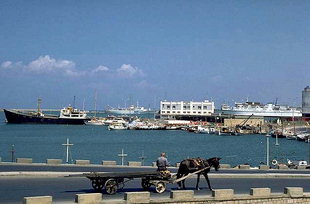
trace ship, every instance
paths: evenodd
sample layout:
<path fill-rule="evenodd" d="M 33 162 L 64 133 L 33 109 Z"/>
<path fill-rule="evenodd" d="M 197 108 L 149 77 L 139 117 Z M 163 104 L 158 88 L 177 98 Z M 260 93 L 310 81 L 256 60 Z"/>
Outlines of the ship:
<path fill-rule="evenodd" d="M 259 102 L 247 102 L 243 103 L 235 103 L 235 107 L 230 107 L 229 105 L 225 104 L 222 105 L 220 110 L 219 111 L 220 114 L 230 115 L 243 116 L 249 116 L 254 115 L 252 116 L 272 117 L 277 117 L 290 118 L 299 117 L 303 116 L 301 110 L 295 107 L 285 106 L 287 105 L 281 105 L 270 103 L 265 104 L 265 105 Z"/>
<path fill-rule="evenodd" d="M 86 111 L 82 111 L 75 108 L 69 105 L 69 106 L 60 110 L 60 114 L 58 115 L 45 114 L 40 110 L 41 99 L 39 99 L 38 102 L 38 110 L 35 112 L 28 112 L 11 109 L 4 109 L 4 111 L 6 118 L 7 123 L 23 123 L 44 124 L 72 124 L 79 125 L 86 124 L 84 123 L 90 119 L 88 117 L 87 119 L 87 115 Z"/>
<path fill-rule="evenodd" d="M 141 114 L 146 113 L 151 111 L 151 110 L 149 107 L 148 109 L 146 108 L 132 105 L 126 108 L 115 108 L 109 107 L 106 111 L 106 113 L 111 114 L 126 115 Z"/>

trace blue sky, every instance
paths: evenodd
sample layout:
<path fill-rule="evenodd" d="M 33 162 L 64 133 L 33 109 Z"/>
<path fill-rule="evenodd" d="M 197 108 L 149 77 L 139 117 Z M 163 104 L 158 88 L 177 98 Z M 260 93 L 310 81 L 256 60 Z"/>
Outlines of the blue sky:
<path fill-rule="evenodd" d="M 253 101 L 272 102 L 278 98 L 279 103 L 293 105 L 301 105 L 301 90 L 310 83 L 310 2 L 305 0 L 289 1 L 169 1 L 149 1 L 145 0 L 135 1 L 49 1 L 33 0 L 29 1 L 1 0 L 0 5 L 0 108 L 29 108 L 36 107 L 36 101 L 39 96 L 43 99 L 43 108 L 60 108 L 73 102 L 73 95 L 77 99 L 76 103 L 80 108 L 84 100 L 87 109 L 93 108 L 95 91 L 98 95 L 97 103 L 100 110 L 107 106 L 123 106 L 131 101 L 146 106 L 158 106 L 160 100 L 191 100 L 200 101 L 206 99 L 215 100 L 217 108 L 223 102 L 244 101 L 248 98 Z"/>

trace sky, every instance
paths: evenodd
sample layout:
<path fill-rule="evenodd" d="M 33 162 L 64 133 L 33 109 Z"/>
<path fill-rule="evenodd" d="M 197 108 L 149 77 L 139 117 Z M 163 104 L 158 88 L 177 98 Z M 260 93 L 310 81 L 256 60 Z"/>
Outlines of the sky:
<path fill-rule="evenodd" d="M 214 101 L 217 108 L 223 103 L 233 104 L 234 102 L 259 101 L 264 103 L 277 101 L 281 104 L 301 106 L 301 92 L 310 82 L 310 1 L 262 0 L 213 1 L 203 0 L 184 1 L 144 0 L 119 1 L 115 0 L 80 0 L 52 1 L 32 0 L 28 1 L 8 0 L 0 0 L 0 108 L 35 108 L 38 96 L 43 99 L 42 108 L 61 108 L 73 103 L 74 95 L 76 99 L 76 106 L 80 108 L 93 109 L 96 100 L 97 109 L 104 109 L 108 106 L 120 107 L 134 103 L 147 107 L 158 108 L 160 100 L 177 101 L 201 101 L 206 99 Z"/>

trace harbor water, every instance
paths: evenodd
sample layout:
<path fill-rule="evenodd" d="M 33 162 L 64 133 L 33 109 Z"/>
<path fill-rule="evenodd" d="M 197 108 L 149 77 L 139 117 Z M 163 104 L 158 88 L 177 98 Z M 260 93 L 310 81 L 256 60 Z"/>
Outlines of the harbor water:
<path fill-rule="evenodd" d="M 3 161 L 11 161 L 12 157 L 11 150 L 14 144 L 15 158 L 33 158 L 33 163 L 45 163 L 47 158 L 54 159 L 61 159 L 65 162 L 65 148 L 62 144 L 66 143 L 66 139 L 70 138 L 70 143 L 74 144 L 70 149 L 70 162 L 74 164 L 74 160 L 81 159 L 90 160 L 92 164 L 100 164 L 102 160 L 115 160 L 120 165 L 121 159 L 118 155 L 123 149 L 127 156 L 124 161 L 141 161 L 141 156 L 145 156 L 144 165 L 151 165 L 157 158 L 161 152 L 166 152 L 168 156 L 168 160 L 173 164 L 187 158 L 198 157 L 205 158 L 218 157 L 222 158 L 221 163 L 231 164 L 233 166 L 246 163 L 252 166 L 258 166 L 261 162 L 266 163 L 266 136 L 262 135 L 223 136 L 208 134 L 199 134 L 178 130 L 129 130 L 109 131 L 106 126 L 66 125 L 49 125 L 27 124 L 6 124 L 3 112 L 0 112 L 0 156 Z M 279 139 L 279 145 L 275 145 L 275 138 L 270 138 L 270 160 L 276 159 L 280 162 L 286 163 L 287 159 L 294 160 L 309 160 L 309 154 L 310 144 L 293 140 Z"/>

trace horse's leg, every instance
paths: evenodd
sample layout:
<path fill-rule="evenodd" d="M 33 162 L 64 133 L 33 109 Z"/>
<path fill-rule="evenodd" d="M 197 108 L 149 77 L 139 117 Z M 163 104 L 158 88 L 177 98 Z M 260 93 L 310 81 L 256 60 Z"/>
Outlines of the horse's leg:
<path fill-rule="evenodd" d="M 196 190 L 200 190 L 199 187 L 200 175 L 202 174 L 198 173 L 200 174 L 197 174 L 197 181 L 196 186 Z"/>
<path fill-rule="evenodd" d="M 185 191 L 185 180 L 186 179 L 182 180 L 183 191 L 184 189 Z M 187 176 L 189 174 L 187 173 L 182 176 Z"/>
<path fill-rule="evenodd" d="M 181 181 L 176 183 L 178 184 L 178 188 L 180 191 L 181 187 Z M 181 178 L 183 175 L 184 174 L 177 174 L 177 179 Z"/>
<path fill-rule="evenodd" d="M 183 175 L 180 170 L 180 168 L 177 173 L 177 175 L 176 179 L 178 179 L 182 177 Z M 181 189 L 181 182 L 177 182 L 178 186 L 178 189 Z"/>
<path fill-rule="evenodd" d="M 208 173 L 207 172 L 202 174 L 204 175 L 204 176 L 208 184 L 210 190 L 212 190 L 210 182 L 208 177 Z"/>

